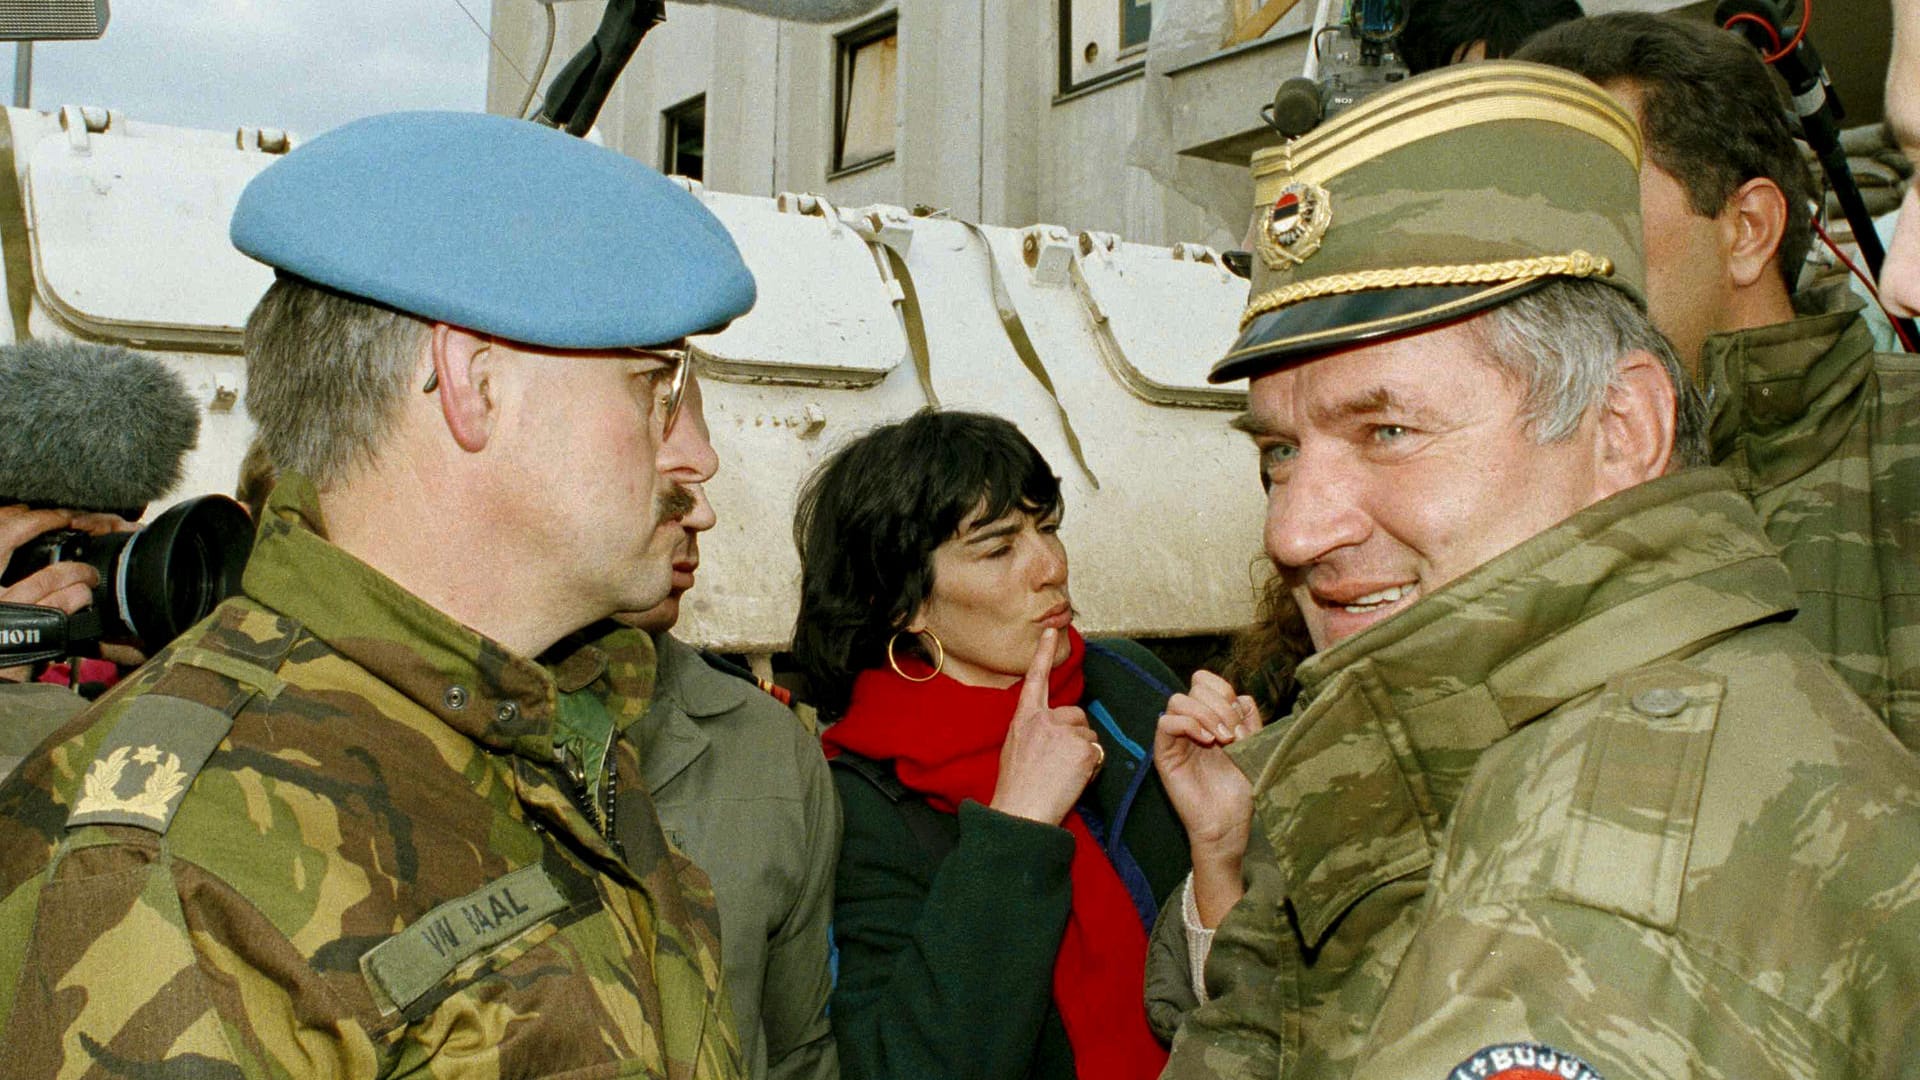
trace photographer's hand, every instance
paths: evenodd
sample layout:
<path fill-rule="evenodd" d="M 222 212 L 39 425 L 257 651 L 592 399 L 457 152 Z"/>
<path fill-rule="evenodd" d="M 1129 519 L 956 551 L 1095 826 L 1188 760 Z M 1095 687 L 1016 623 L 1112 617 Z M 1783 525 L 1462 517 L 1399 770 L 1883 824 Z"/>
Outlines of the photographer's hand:
<path fill-rule="evenodd" d="M 91 590 L 98 582 L 97 573 L 87 564 L 76 562 L 62 562 L 49 565 L 0 591 L 0 601 L 56 607 L 70 614 L 87 606 L 92 600 Z M 63 510 L 31 510 L 21 505 L 0 507 L 0 564 L 10 560 L 15 550 L 41 535 L 58 529 L 75 527 L 76 514 Z M 106 515 L 87 515 L 96 518 Z"/>
<path fill-rule="evenodd" d="M 51 564 L 0 591 L 0 601 L 54 607 L 71 614 L 90 605 L 93 591 L 99 580 L 94 568 L 82 562 L 68 561 Z M 0 567 L 10 560 L 15 550 L 46 532 L 69 527 L 96 535 L 135 527 L 111 514 L 78 514 L 64 510 L 32 510 L 22 505 L 0 506 Z M 30 677 L 30 669 L 25 667 L 0 668 L 0 680 L 20 682 Z"/>

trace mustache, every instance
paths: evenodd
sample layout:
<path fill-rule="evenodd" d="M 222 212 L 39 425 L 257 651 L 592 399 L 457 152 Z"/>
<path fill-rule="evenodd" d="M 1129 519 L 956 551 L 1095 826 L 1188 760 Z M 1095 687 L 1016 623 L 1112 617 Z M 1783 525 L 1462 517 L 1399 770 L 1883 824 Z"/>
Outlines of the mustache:
<path fill-rule="evenodd" d="M 685 486 L 675 483 L 670 489 L 659 496 L 657 502 L 658 521 L 662 524 L 685 517 L 695 508 L 696 502 L 694 494 Z"/>

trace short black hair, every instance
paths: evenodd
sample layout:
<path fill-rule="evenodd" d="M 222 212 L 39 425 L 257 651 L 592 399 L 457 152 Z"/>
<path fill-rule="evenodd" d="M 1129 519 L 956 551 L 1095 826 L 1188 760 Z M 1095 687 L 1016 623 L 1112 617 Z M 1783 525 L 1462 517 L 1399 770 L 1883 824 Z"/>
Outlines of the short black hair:
<path fill-rule="evenodd" d="M 993 521 L 1016 509 L 1047 518 L 1061 509 L 1061 484 L 1042 456 L 1012 422 L 984 413 L 927 410 L 868 432 L 833 454 L 807 481 L 799 496 L 793 535 L 802 568 L 800 604 L 793 633 L 792 656 L 807 680 L 810 700 L 828 719 L 844 713 L 856 674 L 885 664 L 887 641 L 910 622 L 933 591 L 933 552 L 970 520 Z"/>
<path fill-rule="evenodd" d="M 1487 59 L 1509 57 L 1537 32 L 1570 20 L 1580 19 L 1585 14 L 1577 0 L 1408 0 L 1407 20 L 1400 39 L 1401 54 L 1413 74 L 1448 66 L 1462 47 L 1484 40 Z"/>
<path fill-rule="evenodd" d="M 1642 106 L 1641 127 L 1648 157 L 1680 183 L 1695 214 L 1717 218 L 1740 186 L 1756 178 L 1768 178 L 1780 188 L 1787 204 L 1787 224 L 1776 255 L 1786 288 L 1792 294 L 1812 240 L 1813 177 L 1788 125 L 1783 89 L 1752 46 L 1742 38 L 1711 25 L 1671 15 L 1621 11 L 1555 27 L 1532 40 L 1515 58 L 1559 66 L 1599 83 L 1628 82 L 1638 91 Z"/>

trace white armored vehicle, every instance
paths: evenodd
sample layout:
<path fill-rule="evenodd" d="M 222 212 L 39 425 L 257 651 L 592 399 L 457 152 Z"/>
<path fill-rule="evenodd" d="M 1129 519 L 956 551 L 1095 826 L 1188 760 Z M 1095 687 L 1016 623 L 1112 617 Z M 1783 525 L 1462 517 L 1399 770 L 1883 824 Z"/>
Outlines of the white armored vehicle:
<path fill-rule="evenodd" d="M 1061 475 L 1069 509 L 1064 530 L 1086 632 L 1152 638 L 1224 633 L 1250 619 L 1263 507 L 1250 448 L 1226 424 L 1245 394 L 1206 385 L 1203 375 L 1232 339 L 1248 286 L 1204 246 L 1149 247 L 1043 225 L 1017 229 L 914 216 L 895 206 L 839 208 L 811 196 L 748 197 L 713 193 L 687 182 L 730 229 L 759 284 L 758 307 L 723 332 L 696 341 L 709 423 L 723 466 L 709 488 L 721 524 L 702 539 L 702 581 L 683 609 L 683 636 L 720 649 L 762 656 L 784 650 L 797 604 L 798 567 L 790 535 L 797 489 L 821 458 L 852 435 L 930 404 L 995 412 L 1019 423 Z M 173 498 L 232 490 L 252 428 L 246 414 L 242 326 L 273 272 L 234 251 L 226 236 L 231 209 L 245 183 L 291 145 L 287 133 L 265 129 L 204 131 L 145 124 L 111 109 L 68 106 L 53 112 L 6 110 L 7 177 L 0 177 L 0 237 L 9 339 L 74 337 L 155 352 L 183 374 L 205 413 L 200 443 Z"/>

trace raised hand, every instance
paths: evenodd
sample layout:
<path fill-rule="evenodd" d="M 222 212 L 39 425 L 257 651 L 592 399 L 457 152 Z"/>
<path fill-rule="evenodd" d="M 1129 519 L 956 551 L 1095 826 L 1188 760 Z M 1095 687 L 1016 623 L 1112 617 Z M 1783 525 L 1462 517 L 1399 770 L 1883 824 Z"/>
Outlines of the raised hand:
<path fill-rule="evenodd" d="M 990 805 L 994 810 L 1054 825 L 1062 821 L 1104 759 L 1104 753 L 1088 725 L 1084 711 L 1076 706 L 1051 707 L 1048 696 L 1057 632 L 1049 628 L 1042 633 L 1038 648 L 1022 683 L 1018 703 L 1002 749 L 998 781 Z"/>
<path fill-rule="evenodd" d="M 1194 864 L 1194 898 L 1203 923 L 1213 927 L 1239 899 L 1242 891 L 1241 860 L 1246 847 L 1252 807 L 1251 783 L 1227 755 L 1225 747 L 1262 729 L 1264 721 L 1250 696 L 1236 694 L 1230 683 L 1210 671 L 1195 671 L 1189 692 L 1171 697 L 1156 729 L 1154 760 L 1166 791 L 1187 832 Z"/>

